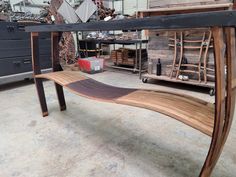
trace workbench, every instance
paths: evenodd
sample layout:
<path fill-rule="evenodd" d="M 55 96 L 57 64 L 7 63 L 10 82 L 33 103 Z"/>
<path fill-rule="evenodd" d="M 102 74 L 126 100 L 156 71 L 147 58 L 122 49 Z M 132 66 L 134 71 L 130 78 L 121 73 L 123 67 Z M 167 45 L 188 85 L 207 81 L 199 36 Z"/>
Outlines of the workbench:
<path fill-rule="evenodd" d="M 96 22 L 81 24 L 71 24 L 53 25 L 35 26 L 27 27 L 26 31 L 31 33 L 32 58 L 35 83 L 42 111 L 43 116 L 48 116 L 48 112 L 43 84 L 43 79 L 48 79 L 55 82 L 56 91 L 61 111 L 67 110 L 63 91 L 63 87 L 74 93 L 87 98 L 111 103 L 129 105 L 144 108 L 164 114 L 194 128 L 211 137 L 211 144 L 205 161 L 200 173 L 199 177 L 209 177 L 211 174 L 219 158 L 222 151 L 230 130 L 233 118 L 235 105 L 236 83 L 236 47 L 235 38 L 236 16 L 236 11 L 224 11 L 163 16 L 138 19 L 133 19 L 104 22 Z M 107 85 L 84 76 L 77 72 L 73 72 L 63 71 L 59 61 L 59 50 L 58 43 L 62 32 L 75 31 L 100 31 L 117 30 L 168 29 L 182 29 L 185 28 L 211 28 L 214 41 L 215 67 L 215 76 L 216 80 L 215 87 L 216 95 L 214 104 L 189 96 L 161 91 L 152 90 L 121 88 Z M 51 32 L 51 42 L 53 73 L 41 74 L 39 55 L 39 48 L 38 41 L 40 32 Z"/>

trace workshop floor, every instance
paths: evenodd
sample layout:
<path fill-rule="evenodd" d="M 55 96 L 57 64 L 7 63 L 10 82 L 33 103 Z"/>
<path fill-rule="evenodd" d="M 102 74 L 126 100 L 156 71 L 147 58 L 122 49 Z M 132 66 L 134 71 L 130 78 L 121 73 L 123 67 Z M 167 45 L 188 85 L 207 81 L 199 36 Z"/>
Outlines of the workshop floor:
<path fill-rule="evenodd" d="M 175 120 L 161 114 L 147 110 L 138 108 L 95 101 L 79 97 L 65 90 L 65 94 L 68 109 L 64 112 L 59 111 L 55 90 L 52 82 L 45 82 L 45 87 L 50 115 L 46 118 L 42 118 L 37 96 L 34 85 L 28 82 L 24 82 L 0 87 L 0 177 L 197 177 L 205 159 L 210 143 L 210 138 L 195 130 Z M 150 88 L 160 90 L 167 90 L 190 95 L 205 99 L 212 102 L 213 98 L 208 95 L 207 91 L 204 93 L 190 91 L 194 87 L 185 87 L 172 84 L 164 83 L 160 85 L 144 84 L 138 80 L 138 76 L 127 72 L 125 73 L 108 71 L 100 74 L 90 76 L 108 84 L 126 87 Z M 213 177 L 235 177 L 236 171 L 236 119 L 235 119 L 226 145 L 214 171 Z M 181 90 L 181 88 L 186 88 L 186 90 Z"/>

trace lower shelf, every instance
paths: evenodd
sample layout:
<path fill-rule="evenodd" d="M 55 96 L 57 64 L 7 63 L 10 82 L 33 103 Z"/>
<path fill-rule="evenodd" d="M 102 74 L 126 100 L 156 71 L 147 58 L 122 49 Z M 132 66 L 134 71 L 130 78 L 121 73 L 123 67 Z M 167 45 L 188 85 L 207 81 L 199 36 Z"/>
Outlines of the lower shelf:
<path fill-rule="evenodd" d="M 179 80 L 173 77 L 172 80 L 170 77 L 166 76 L 157 76 L 153 74 L 145 74 L 141 76 L 143 77 L 141 78 L 147 78 L 159 80 L 171 82 L 177 83 L 181 83 L 190 85 L 199 86 L 207 88 L 213 88 L 215 87 L 215 83 L 213 82 L 207 81 L 209 82 L 205 83 L 203 82 L 205 81 L 199 82 L 195 80 L 191 80 L 191 79 L 187 81 L 185 81 Z"/>
<path fill-rule="evenodd" d="M 213 131 L 214 121 L 214 105 L 199 99 L 183 95 L 181 95 L 159 91 L 149 90 L 132 89 L 126 88 L 120 88 L 108 85 L 102 83 L 86 77 L 82 75 L 78 72 L 68 71 L 64 71 L 60 72 L 57 72 L 38 75 L 34 76 L 37 78 L 43 78 L 51 80 L 63 86 L 73 92 L 81 96 L 96 100 L 114 103 L 127 105 L 139 107 L 144 108 L 158 112 L 166 115 L 176 119 L 202 132 L 207 135 L 211 136 Z"/>

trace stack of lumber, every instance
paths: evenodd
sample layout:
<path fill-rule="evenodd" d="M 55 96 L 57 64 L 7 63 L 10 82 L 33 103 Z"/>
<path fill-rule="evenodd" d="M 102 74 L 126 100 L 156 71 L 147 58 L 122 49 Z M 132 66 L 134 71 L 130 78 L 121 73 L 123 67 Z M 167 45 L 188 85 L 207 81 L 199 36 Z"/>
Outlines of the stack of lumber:
<path fill-rule="evenodd" d="M 60 48 L 59 52 L 60 60 L 64 67 L 65 64 L 71 64 L 76 62 L 75 57 L 75 46 L 74 39 L 72 33 L 68 32 L 64 32 L 62 35 L 60 42 Z M 53 15 L 55 18 L 55 24 L 62 24 L 64 23 L 64 19 L 63 18 L 57 11 L 57 10 L 61 5 L 63 1 L 64 0 L 51 0 L 50 6 L 48 10 L 49 10 L 48 15 L 46 18 L 47 23 L 52 23 L 51 19 L 51 15 Z"/>
<path fill-rule="evenodd" d="M 104 7 L 103 2 L 98 2 L 96 3 L 98 7 L 98 17 L 100 20 L 104 20 L 105 18 L 109 16 L 114 17 L 115 9 L 112 9 Z"/>
<path fill-rule="evenodd" d="M 134 49 L 120 48 L 117 50 L 113 50 L 111 53 L 111 58 L 115 65 L 121 65 L 134 66 L 135 64 L 136 54 L 136 50 Z M 146 49 L 142 49 L 142 61 L 146 61 L 147 59 L 147 53 Z M 137 56 L 138 54 L 137 58 L 139 58 L 139 51 L 137 51 Z"/>

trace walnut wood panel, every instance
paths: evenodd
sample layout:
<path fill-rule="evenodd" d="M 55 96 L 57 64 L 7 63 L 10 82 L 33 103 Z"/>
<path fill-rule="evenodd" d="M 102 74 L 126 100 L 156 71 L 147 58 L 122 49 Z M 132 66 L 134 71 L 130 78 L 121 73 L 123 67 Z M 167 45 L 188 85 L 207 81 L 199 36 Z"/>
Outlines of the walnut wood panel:
<path fill-rule="evenodd" d="M 142 90 L 122 88 L 115 87 L 107 85 L 85 77 L 76 72 L 65 71 L 52 73 L 47 74 L 37 75 L 36 78 L 44 78 L 52 80 L 60 84 L 79 95 L 89 98 L 94 99 L 101 101 L 111 102 L 121 104 L 134 106 L 144 108 L 162 113 L 178 120 L 210 136 L 211 136 L 213 131 L 214 117 L 214 106 L 211 104 L 201 100 L 195 98 L 169 93 L 147 90 Z"/>

